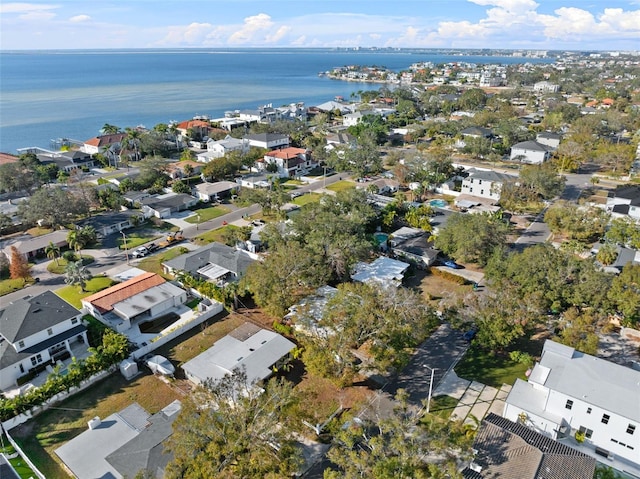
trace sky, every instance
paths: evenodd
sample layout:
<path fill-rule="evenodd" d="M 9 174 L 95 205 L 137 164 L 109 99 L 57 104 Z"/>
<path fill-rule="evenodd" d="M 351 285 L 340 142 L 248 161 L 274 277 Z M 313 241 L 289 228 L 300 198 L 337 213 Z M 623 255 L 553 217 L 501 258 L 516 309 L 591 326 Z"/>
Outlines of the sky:
<path fill-rule="evenodd" d="M 75 0 L 15 2 L 2 0 L 0 4 L 0 50 L 164 48 L 237 48 L 260 47 L 266 48 L 309 47 L 488 48 L 553 50 L 640 50 L 640 0 L 290 0 Z"/>

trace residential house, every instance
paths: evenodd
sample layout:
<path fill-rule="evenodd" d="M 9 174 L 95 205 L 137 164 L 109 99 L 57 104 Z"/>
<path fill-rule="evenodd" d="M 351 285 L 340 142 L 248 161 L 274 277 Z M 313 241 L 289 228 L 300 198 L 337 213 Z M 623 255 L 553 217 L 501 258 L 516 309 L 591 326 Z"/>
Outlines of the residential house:
<path fill-rule="evenodd" d="M 519 161 L 523 163 L 536 164 L 540 164 L 548 160 L 551 156 L 551 154 L 554 149 L 544 144 L 534 141 L 525 141 L 513 145 L 511 148 L 510 160 L 515 161 Z"/>
<path fill-rule="evenodd" d="M 169 193 L 161 195 L 154 195 L 140 200 L 145 217 L 149 217 L 154 216 L 158 218 L 167 218 L 177 212 L 186 210 L 196 205 L 198 200 L 195 196 L 183 193 Z"/>
<path fill-rule="evenodd" d="M 165 273 L 176 275 L 182 272 L 207 280 L 223 283 L 238 281 L 250 266 L 258 257 L 244 250 L 233 248 L 218 242 L 214 242 L 162 263 Z"/>
<path fill-rule="evenodd" d="M 334 133 L 330 133 L 326 135 L 325 140 L 328 146 L 332 145 L 336 146 L 340 146 L 342 145 L 350 147 L 356 145 L 356 139 L 351 135 L 345 132 L 338 132 Z"/>
<path fill-rule="evenodd" d="M 362 122 L 363 118 L 367 115 L 371 115 L 374 113 L 370 111 L 354 111 L 356 112 L 344 114 L 342 117 L 343 119 L 343 126 L 348 127 L 357 125 Z"/>
<path fill-rule="evenodd" d="M 405 273 L 410 265 L 405 262 L 392 259 L 383 256 L 378 258 L 371 263 L 360 262 L 355 265 L 353 274 L 351 274 L 351 278 L 355 281 L 366 283 L 373 285 L 386 287 L 390 286 L 397 287 L 401 285 Z"/>
<path fill-rule="evenodd" d="M 3 303 L 4 307 L 0 311 L 0 380 L 0 389 L 4 390 L 14 387 L 20 377 L 45 370 L 47 366 L 74 355 L 79 351 L 86 352 L 88 344 L 87 329 L 82 323 L 82 313 L 51 291 L 46 291 L 36 296 L 26 296 L 13 302 Z"/>
<path fill-rule="evenodd" d="M 257 188 L 269 188 L 271 184 L 270 180 L 266 174 L 256 173 L 252 174 L 248 174 L 236 179 L 236 181 L 241 187 L 245 187 L 254 189 Z"/>
<path fill-rule="evenodd" d="M 560 89 L 560 85 L 552 83 L 548 81 L 539 81 L 534 84 L 533 88 L 534 92 L 543 93 L 557 93 Z"/>
<path fill-rule="evenodd" d="M 618 187 L 613 191 L 608 194 L 606 206 L 607 211 L 611 212 L 613 217 L 628 217 L 636 221 L 640 221 L 640 185 L 624 185 Z"/>
<path fill-rule="evenodd" d="M 497 202 L 500 200 L 501 191 L 504 184 L 517 181 L 517 177 L 512 175 L 505 174 L 489 170 L 471 168 L 468 170 L 469 174 L 462 182 L 461 193 L 493 200 Z"/>
<path fill-rule="evenodd" d="M 81 148 L 81 150 L 90 155 L 107 152 L 110 148 L 119 149 L 121 141 L 125 138 L 126 134 L 124 133 L 117 133 L 111 134 L 102 135 L 86 140 Z"/>
<path fill-rule="evenodd" d="M 79 227 L 90 226 L 94 228 L 99 237 L 105 237 L 111 234 L 120 232 L 126 229 L 131 228 L 144 221 L 144 216 L 140 210 L 123 210 L 122 211 L 102 213 L 83 220 L 76 225 Z"/>
<path fill-rule="evenodd" d="M 392 232 L 389 238 L 389 245 L 392 252 L 397 256 L 407 260 L 420 267 L 425 267 L 430 266 L 435 263 L 439 252 L 433 245 L 433 241 L 429 240 L 430 233 L 418 228 L 403 227 L 393 232 Z"/>
<path fill-rule="evenodd" d="M 289 313 L 283 318 L 287 321 L 293 323 L 294 330 L 314 336 L 328 337 L 336 332 L 330 329 L 317 325 L 322 319 L 326 310 L 328 301 L 338 292 L 337 288 L 327 285 L 317 288 L 314 294 L 306 297 L 299 303 L 289 308 Z"/>
<path fill-rule="evenodd" d="M 202 166 L 202 164 L 195 161 L 188 160 L 186 161 L 171 162 L 167 164 L 167 174 L 173 179 L 180 179 L 189 176 L 185 170 L 187 166 L 191 167 L 191 171 L 190 175 L 195 176 L 200 174 Z"/>
<path fill-rule="evenodd" d="M 562 137 L 561 135 L 553 132 L 548 131 L 544 131 L 538 133 L 536 137 L 536 141 L 541 144 L 545 145 L 554 149 L 554 150 L 558 148 L 561 141 Z"/>
<path fill-rule="evenodd" d="M 341 102 L 333 101 L 329 101 L 316 106 L 315 109 L 327 113 L 332 113 L 336 111 L 339 111 L 341 115 L 349 114 L 355 111 L 356 105 L 350 104 L 346 104 Z"/>
<path fill-rule="evenodd" d="M 534 431 L 523 425 L 490 413 L 482 422 L 474 440 L 473 448 L 474 456 L 470 466 L 461 471 L 464 479 L 593 479 L 595 470 L 596 461 L 591 457 Z"/>
<path fill-rule="evenodd" d="M 223 157 L 227 154 L 233 151 L 239 151 L 242 153 L 248 153 L 250 146 L 248 139 L 238 139 L 227 135 L 224 139 L 216 141 L 210 138 L 207 142 L 207 151 L 197 155 L 198 161 L 202 162 L 206 162 Z"/>
<path fill-rule="evenodd" d="M 165 442 L 173 433 L 172 425 L 181 409 L 181 402 L 176 400 L 154 415 L 150 414 L 136 402 L 124 409 L 103 419 L 95 418 L 88 422 L 89 428 L 62 446 L 55 450 L 56 454 L 77 479 L 122 479 L 138 477 L 141 472 L 147 477 L 159 478 L 164 477 L 164 470 L 173 457 L 172 453 L 165 449 Z"/>
<path fill-rule="evenodd" d="M 613 263 L 606 265 L 602 265 L 598 262 L 595 263 L 600 264 L 602 270 L 609 273 L 619 274 L 626 265 L 630 263 L 640 264 L 640 251 L 617 244 L 615 244 L 616 253 L 617 255 Z M 596 256 L 603 244 L 599 242 L 592 245 L 591 254 Z"/>
<path fill-rule="evenodd" d="M 247 135 L 243 138 L 249 141 L 249 145 L 253 147 L 261 148 L 270 150 L 289 147 L 290 142 L 289 137 L 285 135 L 273 133 L 261 133 L 257 134 L 253 134 Z"/>
<path fill-rule="evenodd" d="M 493 133 L 491 129 L 477 126 L 471 126 L 463 129 L 460 133 L 462 137 L 461 139 L 457 140 L 455 146 L 458 148 L 464 148 L 466 145 L 465 140 L 466 138 L 490 140 L 493 136 Z"/>
<path fill-rule="evenodd" d="M 186 377 L 196 385 L 208 380 L 216 381 L 221 379 L 237 370 L 245 370 L 248 386 L 252 386 L 261 382 L 273 375 L 273 370 L 283 364 L 289 354 L 296 346 L 293 342 L 274 332 L 260 328 L 252 323 L 244 323 L 226 336 L 214 343 L 212 347 L 182 365 Z"/>
<path fill-rule="evenodd" d="M 127 202 L 129 206 L 134 207 L 141 207 L 142 205 L 141 201 L 146 198 L 150 197 L 152 195 L 145 191 L 139 191 L 131 190 L 123 193 L 122 195 L 123 199 Z"/>
<path fill-rule="evenodd" d="M 12 244 L 8 245 L 4 248 L 4 253 L 11 262 L 11 246 L 15 247 L 28 261 L 38 258 L 42 258 L 46 257 L 45 249 L 52 243 L 59 248 L 68 246 L 67 238 L 69 230 L 57 230 L 50 233 L 33 237 L 27 236 Z"/>
<path fill-rule="evenodd" d="M 105 324 L 119 332 L 124 332 L 132 328 L 134 324 L 158 317 L 185 303 L 187 299 L 187 292 L 167 281 L 158 274 L 146 272 L 131 279 L 84 298 L 81 301 L 84 311 L 92 315 Z"/>
<path fill-rule="evenodd" d="M 208 137 L 211 126 L 210 121 L 204 119 L 198 118 L 194 118 L 194 119 L 181 122 L 176 125 L 176 130 L 180 133 L 181 137 L 190 137 L 194 140 L 200 140 Z"/>
<path fill-rule="evenodd" d="M 94 165 L 94 161 L 89 153 L 81 150 L 71 150 L 67 151 L 63 151 L 42 153 L 37 155 L 38 159 L 44 164 L 55 164 L 59 170 L 64 171 L 68 173 L 79 168 L 89 168 Z"/>
<path fill-rule="evenodd" d="M 235 182 L 227 181 L 219 181 L 221 182 L 209 183 L 200 183 L 195 186 L 195 194 L 198 199 L 205 202 L 217 201 L 223 198 L 229 197 L 240 189 L 239 185 Z"/>
<path fill-rule="evenodd" d="M 636 476 L 640 474 L 640 372 L 578 351 L 571 347 L 547 340 L 544 345 L 540 362 L 535 365 L 527 381 L 517 379 L 506 400 L 503 416 L 512 421 L 519 421 L 534 430 L 571 446 L 617 469 Z M 576 433 L 580 434 L 584 442 L 574 440 Z"/>
<path fill-rule="evenodd" d="M 20 204 L 28 201 L 28 197 L 19 197 L 17 198 L 9 199 L 5 201 L 0 201 L 0 214 L 8 216 L 11 220 L 14 225 L 21 223 L 21 219 L 18 214 Z"/>
<path fill-rule="evenodd" d="M 299 176 L 306 173 L 309 170 L 318 165 L 312 160 L 310 150 L 299 148 L 287 147 L 281 149 L 273 150 L 265 154 L 262 160 L 257 161 L 257 167 L 259 171 L 269 171 L 269 165 L 275 165 L 277 169 L 276 173 L 279 177 L 284 178 Z"/>

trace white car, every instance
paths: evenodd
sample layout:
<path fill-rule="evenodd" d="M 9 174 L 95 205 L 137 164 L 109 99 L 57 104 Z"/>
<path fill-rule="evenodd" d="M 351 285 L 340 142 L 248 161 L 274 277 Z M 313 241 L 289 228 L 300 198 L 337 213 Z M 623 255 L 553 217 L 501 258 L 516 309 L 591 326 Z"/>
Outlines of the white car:
<path fill-rule="evenodd" d="M 149 254 L 149 250 L 145 247 L 144 246 L 138 248 L 132 252 L 132 256 L 135 258 L 141 258 Z"/>

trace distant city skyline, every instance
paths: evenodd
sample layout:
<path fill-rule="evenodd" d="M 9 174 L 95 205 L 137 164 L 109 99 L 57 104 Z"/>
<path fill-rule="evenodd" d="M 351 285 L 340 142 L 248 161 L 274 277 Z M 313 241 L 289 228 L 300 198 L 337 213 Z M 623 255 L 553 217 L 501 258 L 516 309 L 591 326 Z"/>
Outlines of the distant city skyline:
<path fill-rule="evenodd" d="M 37 0 L 28 2 L 3 2 L 0 6 L 1 50 L 143 48 L 334 47 L 425 48 L 488 48 L 542 50 L 640 50 L 640 0 L 617 1 L 553 0 L 272 0 L 127 0 L 64 0 L 56 1 Z"/>

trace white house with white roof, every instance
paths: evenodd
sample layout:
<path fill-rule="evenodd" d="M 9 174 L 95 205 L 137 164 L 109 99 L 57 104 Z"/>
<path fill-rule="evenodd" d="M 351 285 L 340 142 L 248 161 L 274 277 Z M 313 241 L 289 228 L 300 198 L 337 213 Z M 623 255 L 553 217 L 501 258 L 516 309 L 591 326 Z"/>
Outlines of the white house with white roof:
<path fill-rule="evenodd" d="M 640 476 L 640 371 L 620 365 L 577 351 L 573 348 L 547 340 L 539 363 L 535 365 L 527 381 L 517 379 L 506 401 L 503 416 L 508 419 L 521 422 L 535 430 L 578 449 L 619 470 Z M 576 432 L 584 433 L 584 442 L 580 443 L 574 439 Z"/>
<path fill-rule="evenodd" d="M 461 193 L 484 198 L 499 201 L 503 185 L 508 182 L 515 182 L 518 178 L 515 176 L 501 173 L 489 170 L 485 170 L 472 168 L 467 177 L 462 180 Z"/>

